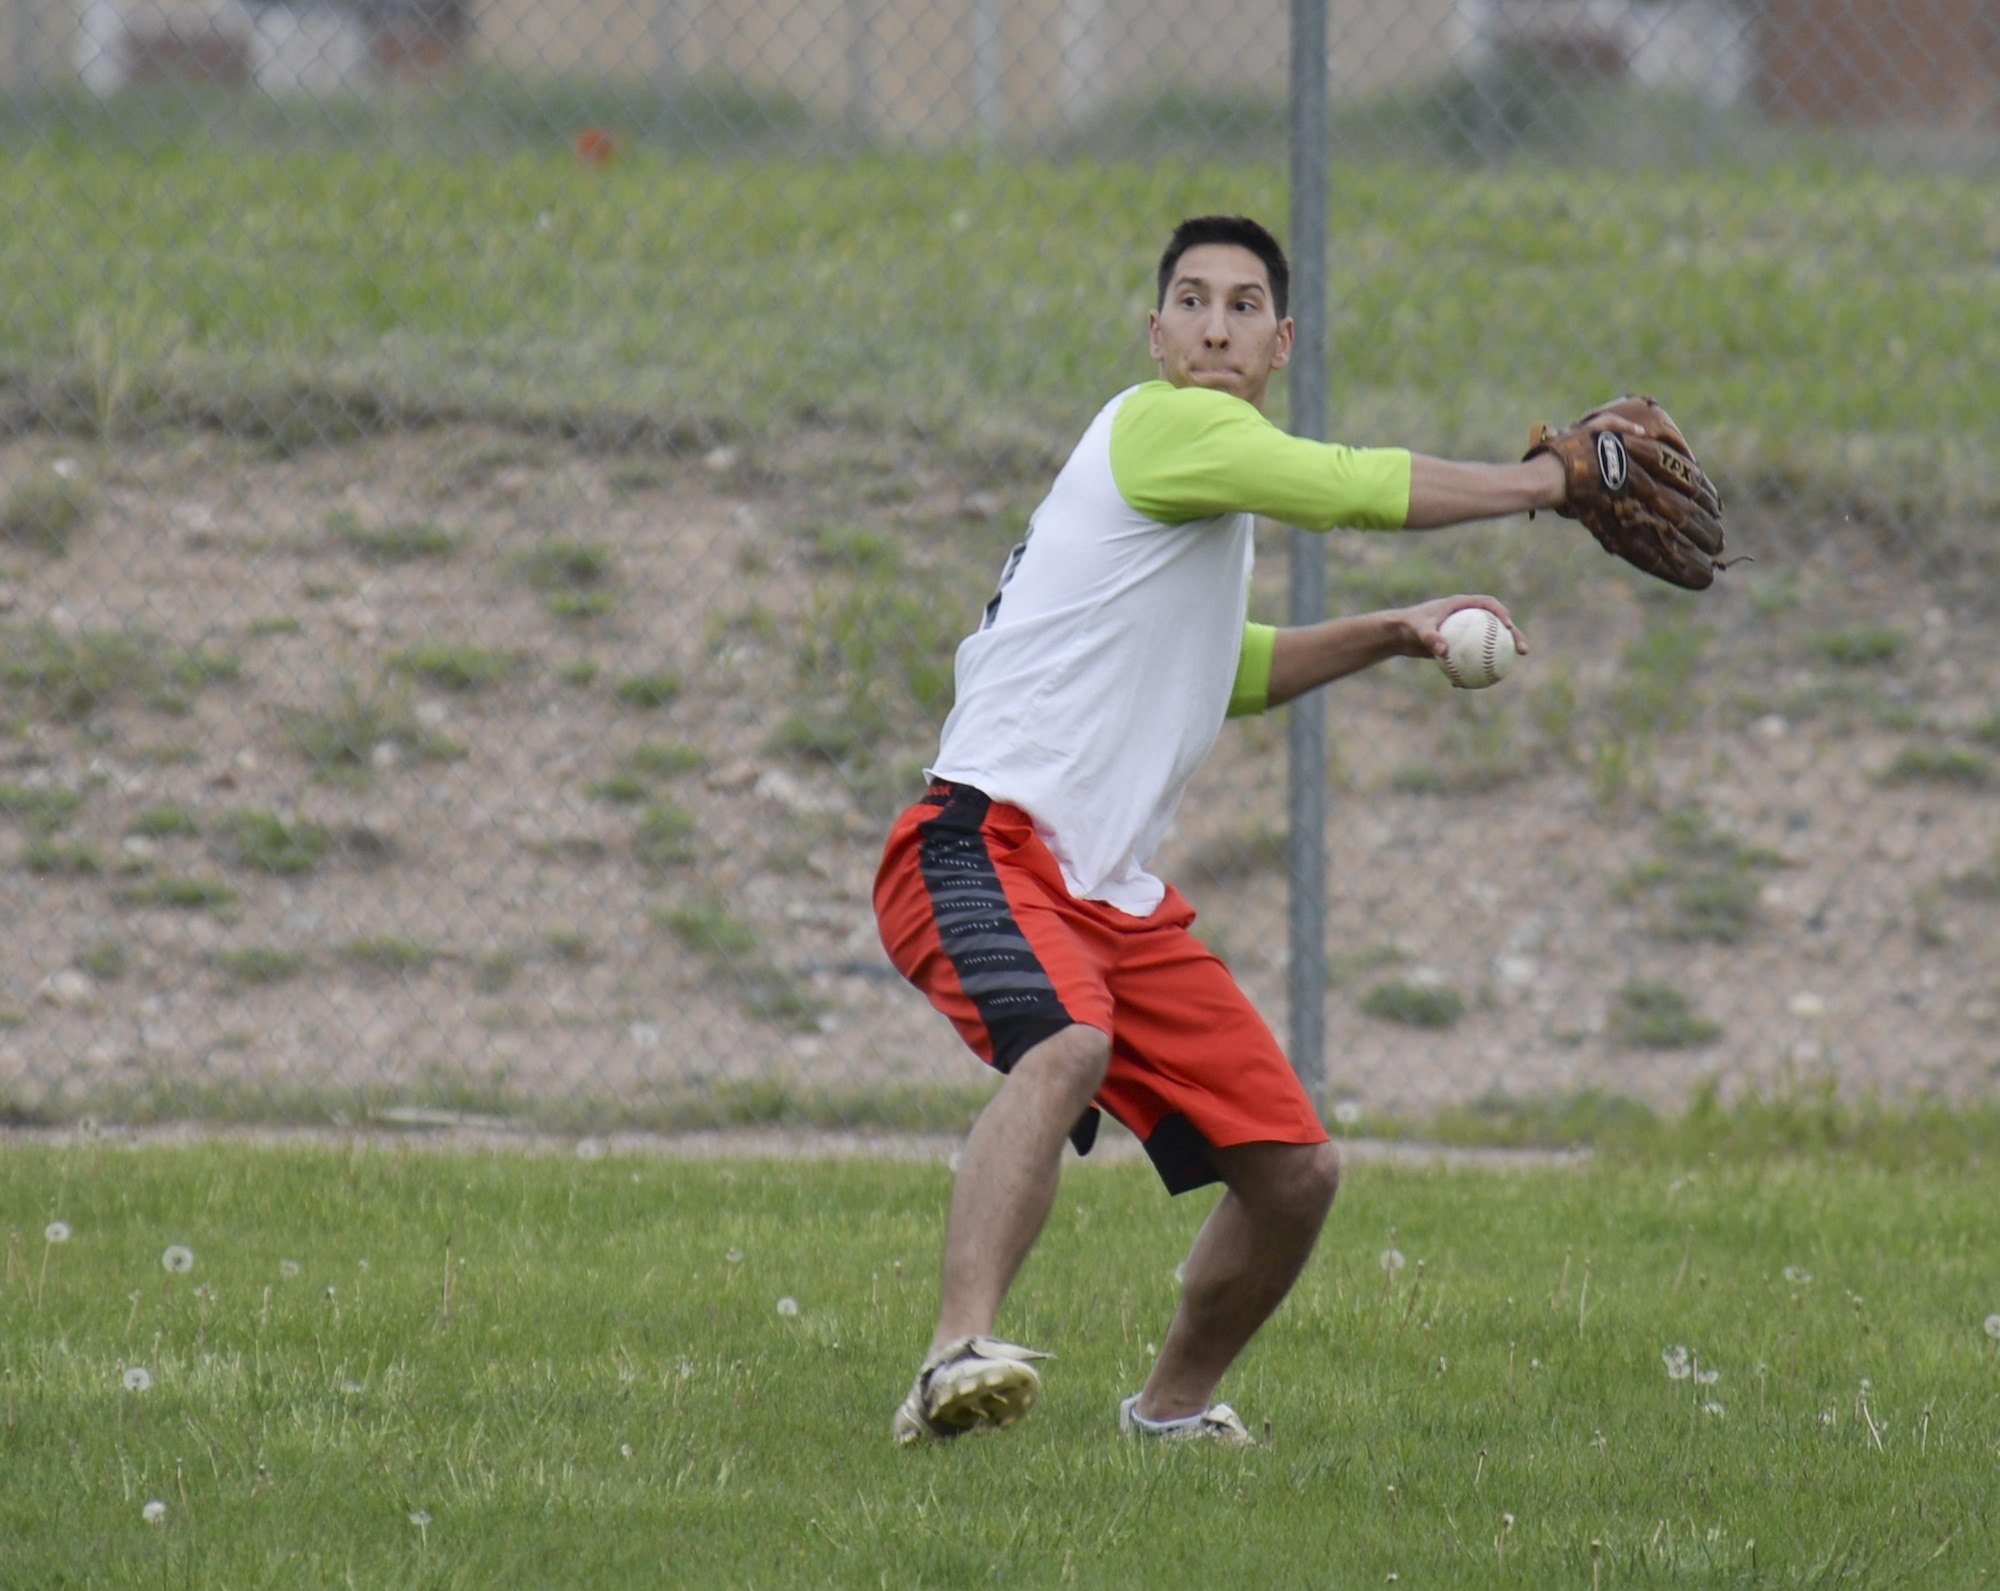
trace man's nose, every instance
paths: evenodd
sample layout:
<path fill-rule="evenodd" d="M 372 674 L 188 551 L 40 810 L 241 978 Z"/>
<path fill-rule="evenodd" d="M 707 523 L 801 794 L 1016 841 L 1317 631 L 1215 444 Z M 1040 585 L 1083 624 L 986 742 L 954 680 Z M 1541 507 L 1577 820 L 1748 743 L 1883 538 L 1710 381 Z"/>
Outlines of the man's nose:
<path fill-rule="evenodd" d="M 1219 348 L 1226 345 L 1229 339 L 1227 315 L 1222 306 L 1218 305 L 1210 309 L 1203 328 L 1204 344 L 1212 348 Z"/>

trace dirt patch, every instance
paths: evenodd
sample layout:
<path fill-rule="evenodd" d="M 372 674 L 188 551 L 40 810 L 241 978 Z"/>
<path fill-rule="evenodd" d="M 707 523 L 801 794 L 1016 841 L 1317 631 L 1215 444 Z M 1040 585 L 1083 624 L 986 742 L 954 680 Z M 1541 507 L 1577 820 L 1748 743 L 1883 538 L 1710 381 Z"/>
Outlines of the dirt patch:
<path fill-rule="evenodd" d="M 617 456 L 484 430 L 436 430 L 278 458 L 212 433 L 102 453 L 41 436 L 0 447 L 0 496 L 61 465 L 91 486 L 95 512 L 64 554 L 0 545 L 1 780 L 13 821 L 0 820 L 0 1100 L 39 1116 L 185 1087 L 238 1098 L 651 1109 L 724 1090 L 833 1096 L 978 1086 L 978 1068 L 881 957 L 867 900 L 879 837 L 934 744 L 936 716 L 831 678 L 900 618 L 885 593 L 919 592 L 949 634 L 971 618 L 1035 494 L 969 490 L 910 446 L 818 437 L 779 458 Z M 1710 1074 L 1741 1084 L 1829 1076 L 1848 1088 L 1983 1089 L 2000 1059 L 1989 754 L 2000 670 L 1962 644 L 1986 598 L 1957 572 L 1857 527 L 1760 526 L 1767 559 L 1698 606 L 1666 609 L 1559 524 L 1520 562 L 1520 527 L 1469 533 L 1461 544 L 1530 623 L 1537 650 L 1507 685 L 1470 701 L 1418 664 L 1391 666 L 1334 690 L 1328 1092 L 1382 1112 L 1593 1087 L 1667 1102 Z M 1281 719 L 1228 728 L 1162 860 L 1275 1027 L 1285 1032 Z M 60 698 L 107 636 L 139 637 L 150 683 Z M 246 811 L 319 838 L 320 854 L 293 873 L 240 840 Z M 1675 1044 L 1633 1040 L 1633 985 L 1685 998 Z M 1703 649 L 1682 685 L 1635 646 L 1679 627 Z M 304 743 L 343 712 L 362 723 L 344 763 L 316 765 Z M 573 587 L 551 589 L 537 553 L 592 548 Z M 1373 538 L 1349 558 L 1360 575 L 1396 550 Z M 1283 559 L 1265 556 L 1259 601 L 1274 603 Z"/>

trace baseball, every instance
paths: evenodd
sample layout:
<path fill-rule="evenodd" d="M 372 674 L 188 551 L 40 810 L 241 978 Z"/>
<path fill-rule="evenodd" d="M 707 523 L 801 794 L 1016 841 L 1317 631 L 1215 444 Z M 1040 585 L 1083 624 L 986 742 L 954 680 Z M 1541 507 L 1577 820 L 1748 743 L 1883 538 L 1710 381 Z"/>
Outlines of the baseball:
<path fill-rule="evenodd" d="M 1481 608 L 1462 608 L 1448 615 L 1439 627 L 1450 649 L 1438 662 L 1454 686 L 1465 689 L 1485 689 L 1506 676 L 1518 654 L 1510 631 L 1495 615 Z"/>

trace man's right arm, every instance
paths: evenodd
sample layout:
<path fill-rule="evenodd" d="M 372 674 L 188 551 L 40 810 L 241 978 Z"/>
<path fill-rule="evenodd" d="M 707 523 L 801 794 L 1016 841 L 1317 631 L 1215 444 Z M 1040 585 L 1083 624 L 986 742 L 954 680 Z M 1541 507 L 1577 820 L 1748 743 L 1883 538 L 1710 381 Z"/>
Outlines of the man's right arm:
<path fill-rule="evenodd" d="M 1462 595 L 1428 600 L 1409 608 L 1335 618 L 1312 625 L 1277 629 L 1272 640 L 1262 710 L 1278 707 L 1314 689 L 1394 657 L 1442 657 L 1449 648 L 1439 628 L 1447 615 L 1466 607 L 1484 608 L 1506 624 L 1520 653 L 1528 651 L 1528 642 L 1503 604 L 1485 595 Z"/>

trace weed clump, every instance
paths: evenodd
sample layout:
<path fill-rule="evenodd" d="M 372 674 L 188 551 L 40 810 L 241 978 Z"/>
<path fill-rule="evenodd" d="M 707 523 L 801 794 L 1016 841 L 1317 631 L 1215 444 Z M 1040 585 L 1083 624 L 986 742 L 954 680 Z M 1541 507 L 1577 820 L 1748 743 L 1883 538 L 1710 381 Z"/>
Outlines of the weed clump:
<path fill-rule="evenodd" d="M 1715 1042 L 1722 1034 L 1722 1026 L 1701 1013 L 1687 994 L 1675 987 L 1660 981 L 1636 980 L 1619 987 L 1611 1001 L 1607 1023 L 1608 1037 L 1621 1046 L 1658 1049 L 1697 1048 Z"/>
<path fill-rule="evenodd" d="M 1762 920 L 1760 873 L 1786 864 L 1775 852 L 1743 846 L 1734 837 L 1712 826 L 1699 805 L 1691 804 L 1668 814 L 1659 828 L 1656 855 L 1632 867 L 1618 889 L 1622 899 L 1649 901 L 1653 908 L 1646 927 L 1654 936 L 1672 941 L 1738 944 L 1752 937 Z"/>
<path fill-rule="evenodd" d="M 15 486 L 0 503 L 0 543 L 57 557 L 67 552 L 78 537 L 88 529 L 98 510 L 95 492 L 73 469 L 58 466 L 35 470 Z"/>
<path fill-rule="evenodd" d="M 1360 1008 L 1366 1015 L 1419 1029 L 1443 1029 L 1454 1025 L 1464 1016 L 1465 1004 L 1463 997 L 1448 985 L 1415 980 L 1389 979 L 1371 986 L 1361 997 Z"/>
<path fill-rule="evenodd" d="M 800 1032 L 817 1031 L 821 1007 L 795 974 L 770 959 L 754 926 L 734 915 L 717 895 L 710 895 L 656 912 L 654 920 L 684 947 L 705 961 L 716 975 L 732 983 L 745 1014 Z"/>
<path fill-rule="evenodd" d="M 330 844 L 329 831 L 318 825 L 302 822 L 289 825 L 268 810 L 249 808 L 230 813 L 211 844 L 217 855 L 230 864 L 278 875 L 291 875 L 313 871 L 325 857 Z"/>

